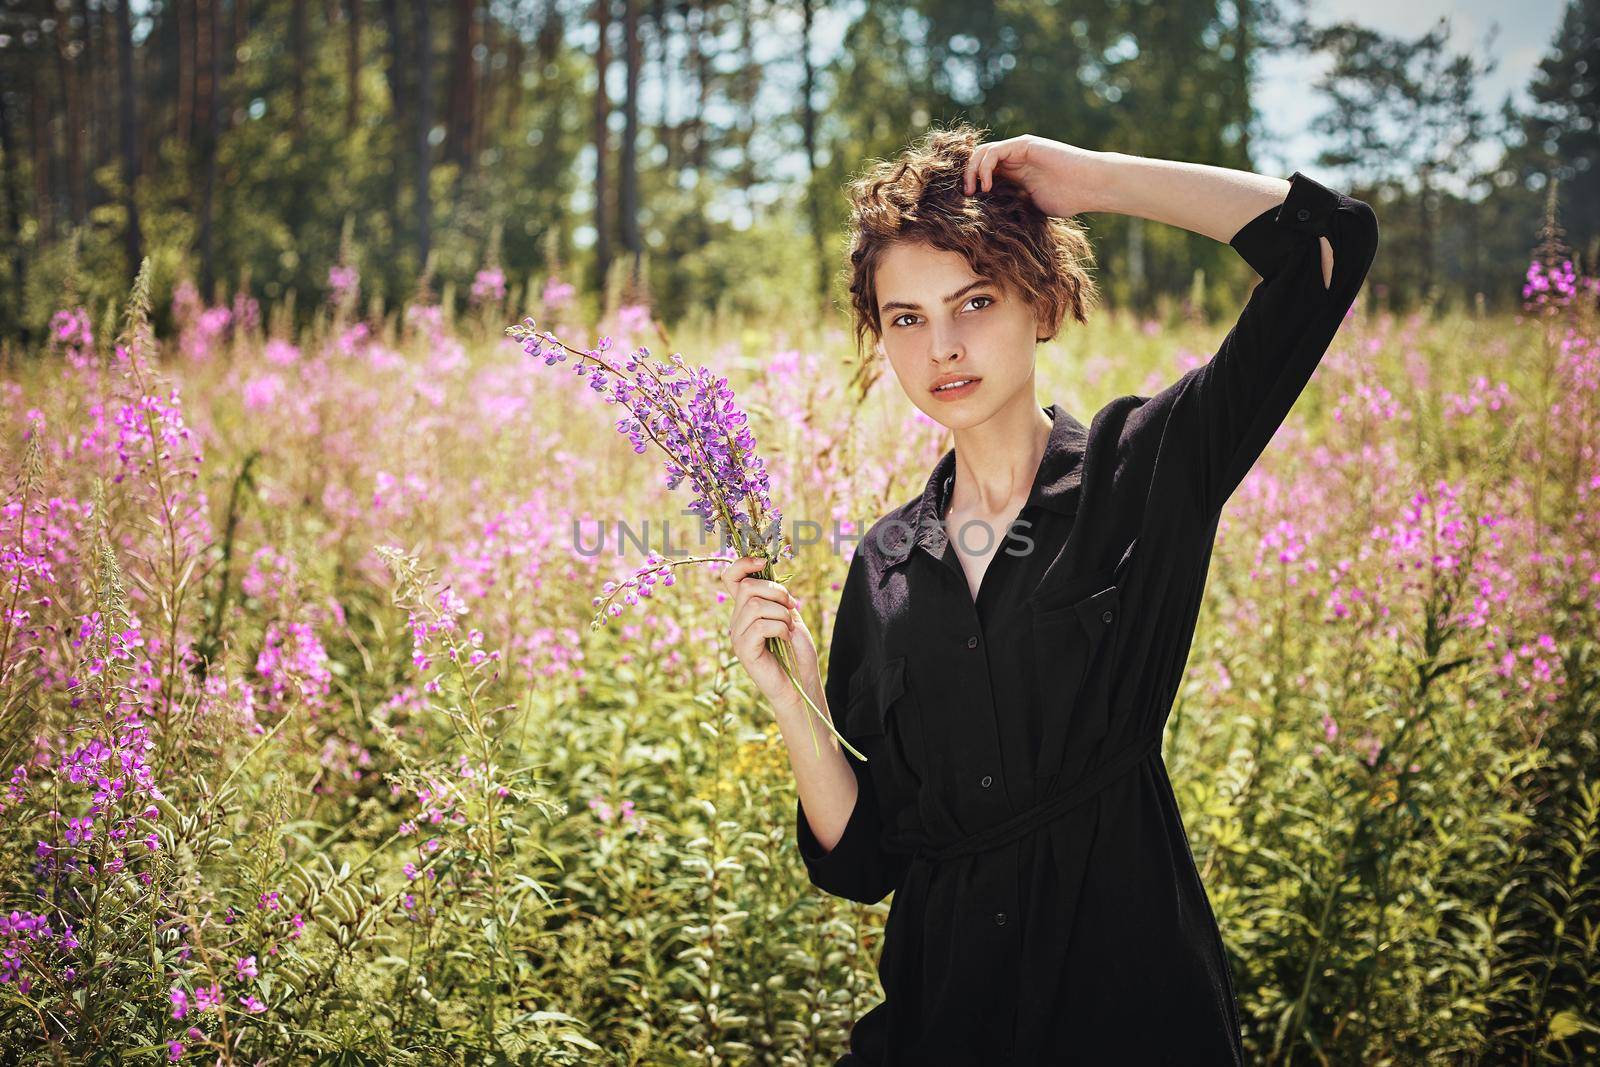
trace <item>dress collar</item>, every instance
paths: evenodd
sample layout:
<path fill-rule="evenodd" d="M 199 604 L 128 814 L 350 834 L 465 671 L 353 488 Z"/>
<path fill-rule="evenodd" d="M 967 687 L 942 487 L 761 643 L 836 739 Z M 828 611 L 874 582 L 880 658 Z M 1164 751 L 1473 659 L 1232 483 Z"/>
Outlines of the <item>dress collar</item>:
<path fill-rule="evenodd" d="M 1088 429 L 1057 402 L 1041 409 L 1051 418 L 1052 426 L 1045 450 L 1024 508 L 1038 506 L 1067 515 L 1076 513 Z M 896 564 L 906 560 L 913 546 L 920 545 L 936 559 L 942 555 L 948 539 L 941 517 L 945 512 L 955 473 L 955 451 L 953 447 L 938 461 L 905 521 L 909 528 L 889 531 L 883 551 L 885 564 Z"/>

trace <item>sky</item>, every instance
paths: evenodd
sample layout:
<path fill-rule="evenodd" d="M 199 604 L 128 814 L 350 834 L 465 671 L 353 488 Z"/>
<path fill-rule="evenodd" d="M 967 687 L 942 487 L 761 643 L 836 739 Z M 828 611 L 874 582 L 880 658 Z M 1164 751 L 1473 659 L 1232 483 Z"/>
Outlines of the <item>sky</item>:
<path fill-rule="evenodd" d="M 1496 60 L 1495 69 L 1479 85 L 1479 102 L 1486 116 L 1495 116 L 1508 93 L 1518 105 L 1527 100 L 1526 86 L 1559 27 L 1567 0 L 1314 0 L 1309 1 L 1307 16 L 1319 25 L 1349 20 L 1390 35 L 1417 37 L 1445 19 L 1449 29 L 1448 52 L 1470 52 L 1481 61 L 1486 55 Z M 1325 58 L 1300 55 L 1265 55 L 1258 61 L 1254 94 L 1261 129 L 1253 144 L 1254 164 L 1260 172 L 1287 178 L 1297 169 L 1336 185 L 1353 177 L 1319 167 L 1315 161 L 1319 147 L 1317 121 L 1326 105 L 1313 87 L 1328 65 Z M 777 68 L 764 87 L 763 113 L 774 114 L 792 107 L 797 86 L 789 72 L 793 66 L 792 42 L 799 34 L 798 23 L 782 32 L 758 36 L 757 56 L 771 60 Z M 723 198 L 709 210 L 743 229 L 762 204 L 783 196 L 786 186 L 803 179 L 806 164 L 801 152 L 780 153 L 773 184 L 753 190 L 749 204 L 736 197 Z M 827 7 L 820 13 L 813 40 L 813 54 L 820 65 L 839 48 L 845 29 L 866 0 Z M 1486 143 L 1479 148 L 1480 163 L 1486 165 L 1499 155 L 1499 143 Z M 642 104 L 647 115 L 660 106 L 647 86 Z M 614 100 L 623 92 L 622 71 L 612 70 Z M 1051 130 L 1030 131 L 1049 138 Z M 1115 146 L 1089 146 L 1114 151 Z M 592 169 L 592 156 L 582 164 Z"/>
<path fill-rule="evenodd" d="M 1561 0 L 1417 0 L 1405 4 L 1390 0 L 1313 0 L 1310 16 L 1317 23 L 1352 21 L 1391 35 L 1418 37 L 1446 18 L 1450 31 L 1448 51 L 1493 56 L 1498 64 L 1479 86 L 1479 101 L 1487 115 L 1495 114 L 1508 93 L 1518 105 L 1527 100 L 1526 85 L 1558 31 L 1566 4 Z M 1311 171 L 1318 148 L 1316 122 L 1323 108 L 1318 92 L 1308 91 L 1328 65 L 1322 57 L 1271 56 L 1259 63 L 1255 98 L 1266 136 L 1256 142 L 1256 164 L 1264 172 L 1286 177 L 1296 169 Z M 1484 163 L 1498 153 L 1498 145 L 1483 146 Z M 1484 48 L 1485 38 L 1497 26 L 1492 47 Z"/>

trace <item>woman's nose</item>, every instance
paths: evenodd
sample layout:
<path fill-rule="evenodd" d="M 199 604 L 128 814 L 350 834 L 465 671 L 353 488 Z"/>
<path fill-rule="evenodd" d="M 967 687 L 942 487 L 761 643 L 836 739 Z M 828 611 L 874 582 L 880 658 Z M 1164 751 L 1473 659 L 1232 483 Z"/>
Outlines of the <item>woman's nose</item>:
<path fill-rule="evenodd" d="M 935 325 L 929 332 L 930 351 L 936 364 L 941 365 L 959 362 L 965 355 L 965 344 L 959 328 L 956 324 Z"/>

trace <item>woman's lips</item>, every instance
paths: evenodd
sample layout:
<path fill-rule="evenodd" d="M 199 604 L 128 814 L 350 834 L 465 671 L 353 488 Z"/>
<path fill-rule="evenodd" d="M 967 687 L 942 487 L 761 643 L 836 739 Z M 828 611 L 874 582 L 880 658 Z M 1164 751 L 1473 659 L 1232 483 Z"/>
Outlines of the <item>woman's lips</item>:
<path fill-rule="evenodd" d="M 965 384 L 949 388 L 932 390 L 932 394 L 937 399 L 949 401 L 965 397 L 973 393 L 981 383 L 981 378 L 974 378 Z"/>

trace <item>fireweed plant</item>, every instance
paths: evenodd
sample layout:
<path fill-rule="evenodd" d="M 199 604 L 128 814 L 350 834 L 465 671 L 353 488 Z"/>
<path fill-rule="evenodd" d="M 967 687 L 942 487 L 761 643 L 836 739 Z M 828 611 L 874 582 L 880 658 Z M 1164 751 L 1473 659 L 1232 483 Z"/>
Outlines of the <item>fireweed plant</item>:
<path fill-rule="evenodd" d="M 737 406 L 728 379 L 702 366 L 691 367 L 678 352 L 664 361 L 652 359 L 645 345 L 616 364 L 606 359 L 614 341 L 608 336 L 587 352 L 571 348 L 549 331 L 539 331 L 532 316 L 505 329 L 529 357 L 542 357 L 548 367 L 574 356 L 573 373 L 587 375 L 589 387 L 610 403 L 622 404 L 630 414 L 617 419 L 616 429 L 629 438 L 637 455 L 653 444 L 666 454 L 666 488 L 672 491 L 687 480 L 695 495 L 687 509 L 701 518 L 703 532 L 720 534 L 720 544 L 735 554 L 675 559 L 648 551 L 644 565 L 620 582 L 607 581 L 592 602 L 597 610 L 590 627 L 596 629 L 623 611 L 623 605 L 651 597 L 655 584 L 673 586 L 675 567 L 699 564 L 725 565 L 743 555 L 761 556 L 767 561 L 756 577 L 785 583 L 793 574 L 775 575 L 776 560 L 793 558 L 793 545 L 781 531 L 782 513 L 770 500 L 770 482 L 745 412 Z M 814 703 L 797 681 L 792 647 L 785 638 L 772 637 L 765 642 L 808 707 L 850 753 L 865 762 L 867 758 L 849 743 Z"/>
<path fill-rule="evenodd" d="M 877 998 L 872 965 L 882 914 L 842 912 L 782 862 L 786 763 L 766 738 L 723 731 L 728 680 L 695 648 L 664 657 L 635 719 L 568 722 L 572 700 L 617 706 L 630 673 L 592 668 L 570 628 L 516 625 L 527 575 L 587 599 L 590 568 L 560 559 L 569 487 L 596 473 L 592 453 L 547 471 L 525 501 L 472 481 L 485 439 L 518 431 L 519 412 L 449 369 L 462 343 L 448 321 L 408 314 L 324 328 L 267 337 L 247 297 L 211 308 L 180 284 L 169 347 L 148 341 L 138 294 L 120 339 L 117 308 L 62 310 L 37 358 L 14 360 L 0 384 L 0 427 L 11 442 L 0 521 L 0 763 L 0 1063 L 273 1063 L 678 1062 L 692 1048 L 704 1059 L 818 1061 Z M 1195 644 L 1209 662 L 1174 701 L 1169 765 L 1233 960 L 1250 1062 L 1599 1062 L 1600 781 L 1593 772 L 1600 656 L 1600 287 L 1563 253 L 1539 254 L 1519 314 L 1412 319 L 1365 304 L 1322 370 L 1327 396 L 1243 485 L 1218 526 L 1217 589 Z M 792 498 L 773 434 L 845 434 L 798 473 L 839 509 L 882 510 L 937 456 L 938 434 L 920 417 L 868 419 L 840 380 L 816 375 L 811 346 L 772 354 L 755 389 L 740 389 L 775 481 Z M 1084 364 L 1112 392 L 1144 392 L 1208 353 L 1215 335 L 1196 323 L 1169 333 L 1154 321 L 1092 327 L 1119 358 Z M 394 458 L 387 437 L 440 432 L 438 482 Z M 433 576 L 405 552 L 369 552 L 415 532 L 445 558 Z M 488 365 L 525 402 L 534 384 L 511 351 Z M 715 708 L 708 742 L 679 726 L 702 705 Z M 706 620 L 663 618 L 653 649 Z M 265 453 L 247 420 L 270 421 Z M 389 330 L 415 323 L 404 351 Z M 519 455 L 552 447 L 543 431 Z"/>

